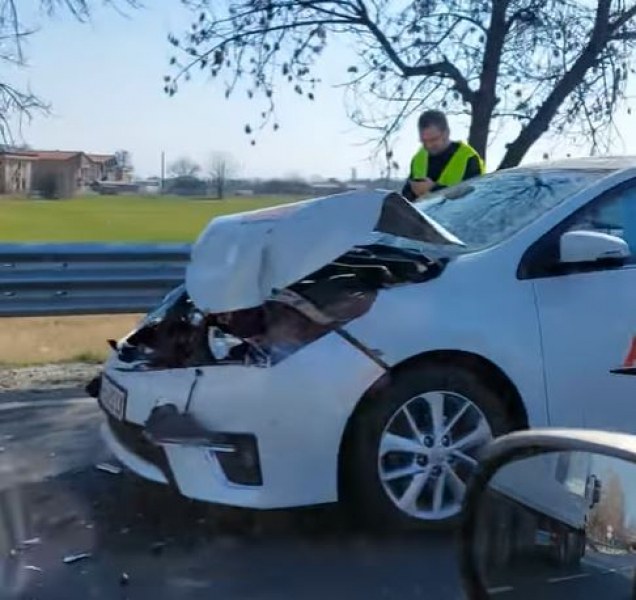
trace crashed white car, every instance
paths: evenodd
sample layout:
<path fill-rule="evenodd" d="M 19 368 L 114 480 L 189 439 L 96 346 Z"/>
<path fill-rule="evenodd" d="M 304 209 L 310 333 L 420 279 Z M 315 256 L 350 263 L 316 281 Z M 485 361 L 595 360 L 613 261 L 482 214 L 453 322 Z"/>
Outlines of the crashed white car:
<path fill-rule="evenodd" d="M 174 291 L 132 332 L 116 343 L 100 377 L 88 386 L 107 416 L 102 432 L 115 457 L 143 478 L 175 486 L 186 498 L 260 509 L 330 503 L 344 498 L 372 523 L 390 527 L 451 524 L 456 516 L 480 446 L 506 431 L 535 426 L 580 426 L 636 432 L 636 415 L 633 380 L 636 352 L 628 350 L 636 328 L 636 159 L 608 158 L 546 163 L 496 172 L 437 193 L 414 205 L 392 191 L 359 191 L 214 219 L 195 242 L 184 285 Z"/>

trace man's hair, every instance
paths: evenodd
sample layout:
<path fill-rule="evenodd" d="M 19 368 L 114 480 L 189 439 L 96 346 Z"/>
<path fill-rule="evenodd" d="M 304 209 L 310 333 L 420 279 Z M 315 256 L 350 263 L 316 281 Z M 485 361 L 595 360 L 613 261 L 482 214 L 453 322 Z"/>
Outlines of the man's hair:
<path fill-rule="evenodd" d="M 428 110 L 421 114 L 418 121 L 418 127 L 420 131 L 429 127 L 434 126 L 443 131 L 448 131 L 449 127 L 447 119 L 445 114 L 438 110 Z"/>

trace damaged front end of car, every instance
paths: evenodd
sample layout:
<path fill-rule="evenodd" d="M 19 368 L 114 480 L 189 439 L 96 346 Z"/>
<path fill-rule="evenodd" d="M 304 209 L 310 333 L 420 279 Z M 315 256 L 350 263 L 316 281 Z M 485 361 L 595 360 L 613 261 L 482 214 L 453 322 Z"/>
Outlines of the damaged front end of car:
<path fill-rule="evenodd" d="M 328 333 L 337 332 L 346 337 L 343 326 L 369 311 L 381 290 L 403 285 L 420 283 L 439 276 L 450 255 L 430 250 L 461 246 L 461 241 L 417 210 L 399 194 L 377 191 L 350 193 L 213 219 L 194 245 L 184 284 L 170 292 L 159 306 L 145 317 L 135 329 L 119 341 L 109 340 L 120 368 L 137 371 L 188 368 L 230 364 L 259 367 L 273 366 Z M 91 381 L 89 393 L 97 397 L 100 383 Z"/>
<path fill-rule="evenodd" d="M 398 195 L 384 192 L 358 192 L 213 219 L 194 244 L 183 285 L 176 288 L 128 334 L 118 341 L 110 340 L 113 351 L 102 373 L 87 387 L 108 417 L 103 431 L 108 445 L 124 464 L 147 479 L 176 485 L 187 497 L 225 501 L 246 506 L 279 505 L 286 482 L 260 496 L 241 495 L 240 490 L 262 487 L 274 456 L 286 456 L 285 461 L 296 461 L 281 448 L 290 443 L 289 424 L 269 413 L 292 415 L 303 407 L 291 399 L 288 381 L 315 398 L 314 411 L 323 398 L 335 397 L 349 376 L 356 399 L 388 369 L 380 350 L 365 347 L 346 330 L 347 325 L 372 311 L 381 295 L 399 287 L 420 284 L 440 276 L 460 242 Z M 331 497 L 329 490 L 294 489 L 291 494 L 302 504 L 304 498 Z M 328 374 L 320 370 L 331 361 L 336 361 Z M 209 474 L 202 478 L 192 475 L 195 471 Z"/>
<path fill-rule="evenodd" d="M 419 283 L 438 276 L 445 262 L 382 246 L 366 246 L 353 249 L 326 266 L 286 288 L 275 292 L 261 306 L 220 313 L 205 314 L 195 306 L 184 285 L 172 291 L 157 310 L 146 317 L 135 330 L 117 342 L 111 342 L 119 362 L 137 370 L 171 369 L 230 364 L 259 367 L 272 366 L 329 332 L 339 332 L 344 325 L 368 312 L 376 299 L 379 290 L 410 283 Z"/>

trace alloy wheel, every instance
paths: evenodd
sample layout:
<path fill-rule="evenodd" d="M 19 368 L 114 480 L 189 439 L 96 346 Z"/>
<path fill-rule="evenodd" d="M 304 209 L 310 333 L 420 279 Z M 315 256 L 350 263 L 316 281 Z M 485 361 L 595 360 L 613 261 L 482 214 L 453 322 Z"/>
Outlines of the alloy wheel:
<path fill-rule="evenodd" d="M 473 402 L 458 393 L 446 391 L 434 391 L 421 394 L 407 401 L 392 415 L 382 433 L 378 453 L 378 473 L 385 492 L 397 508 L 408 515 L 419 519 L 435 521 L 450 518 L 459 513 L 467 484 L 478 463 L 476 452 L 494 436 L 484 414 Z"/>

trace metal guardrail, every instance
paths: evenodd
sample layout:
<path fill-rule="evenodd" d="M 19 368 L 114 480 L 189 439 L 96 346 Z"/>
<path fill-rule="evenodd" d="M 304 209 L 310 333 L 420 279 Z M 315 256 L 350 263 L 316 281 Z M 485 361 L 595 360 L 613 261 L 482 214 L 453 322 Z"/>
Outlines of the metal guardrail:
<path fill-rule="evenodd" d="M 186 266 L 190 253 L 190 244 L 148 244 L 102 243 L 74 244 L 0 244 L 0 316 L 21 316 L 134 313 L 147 311 L 158 303 L 166 293 L 183 282 Z"/>

